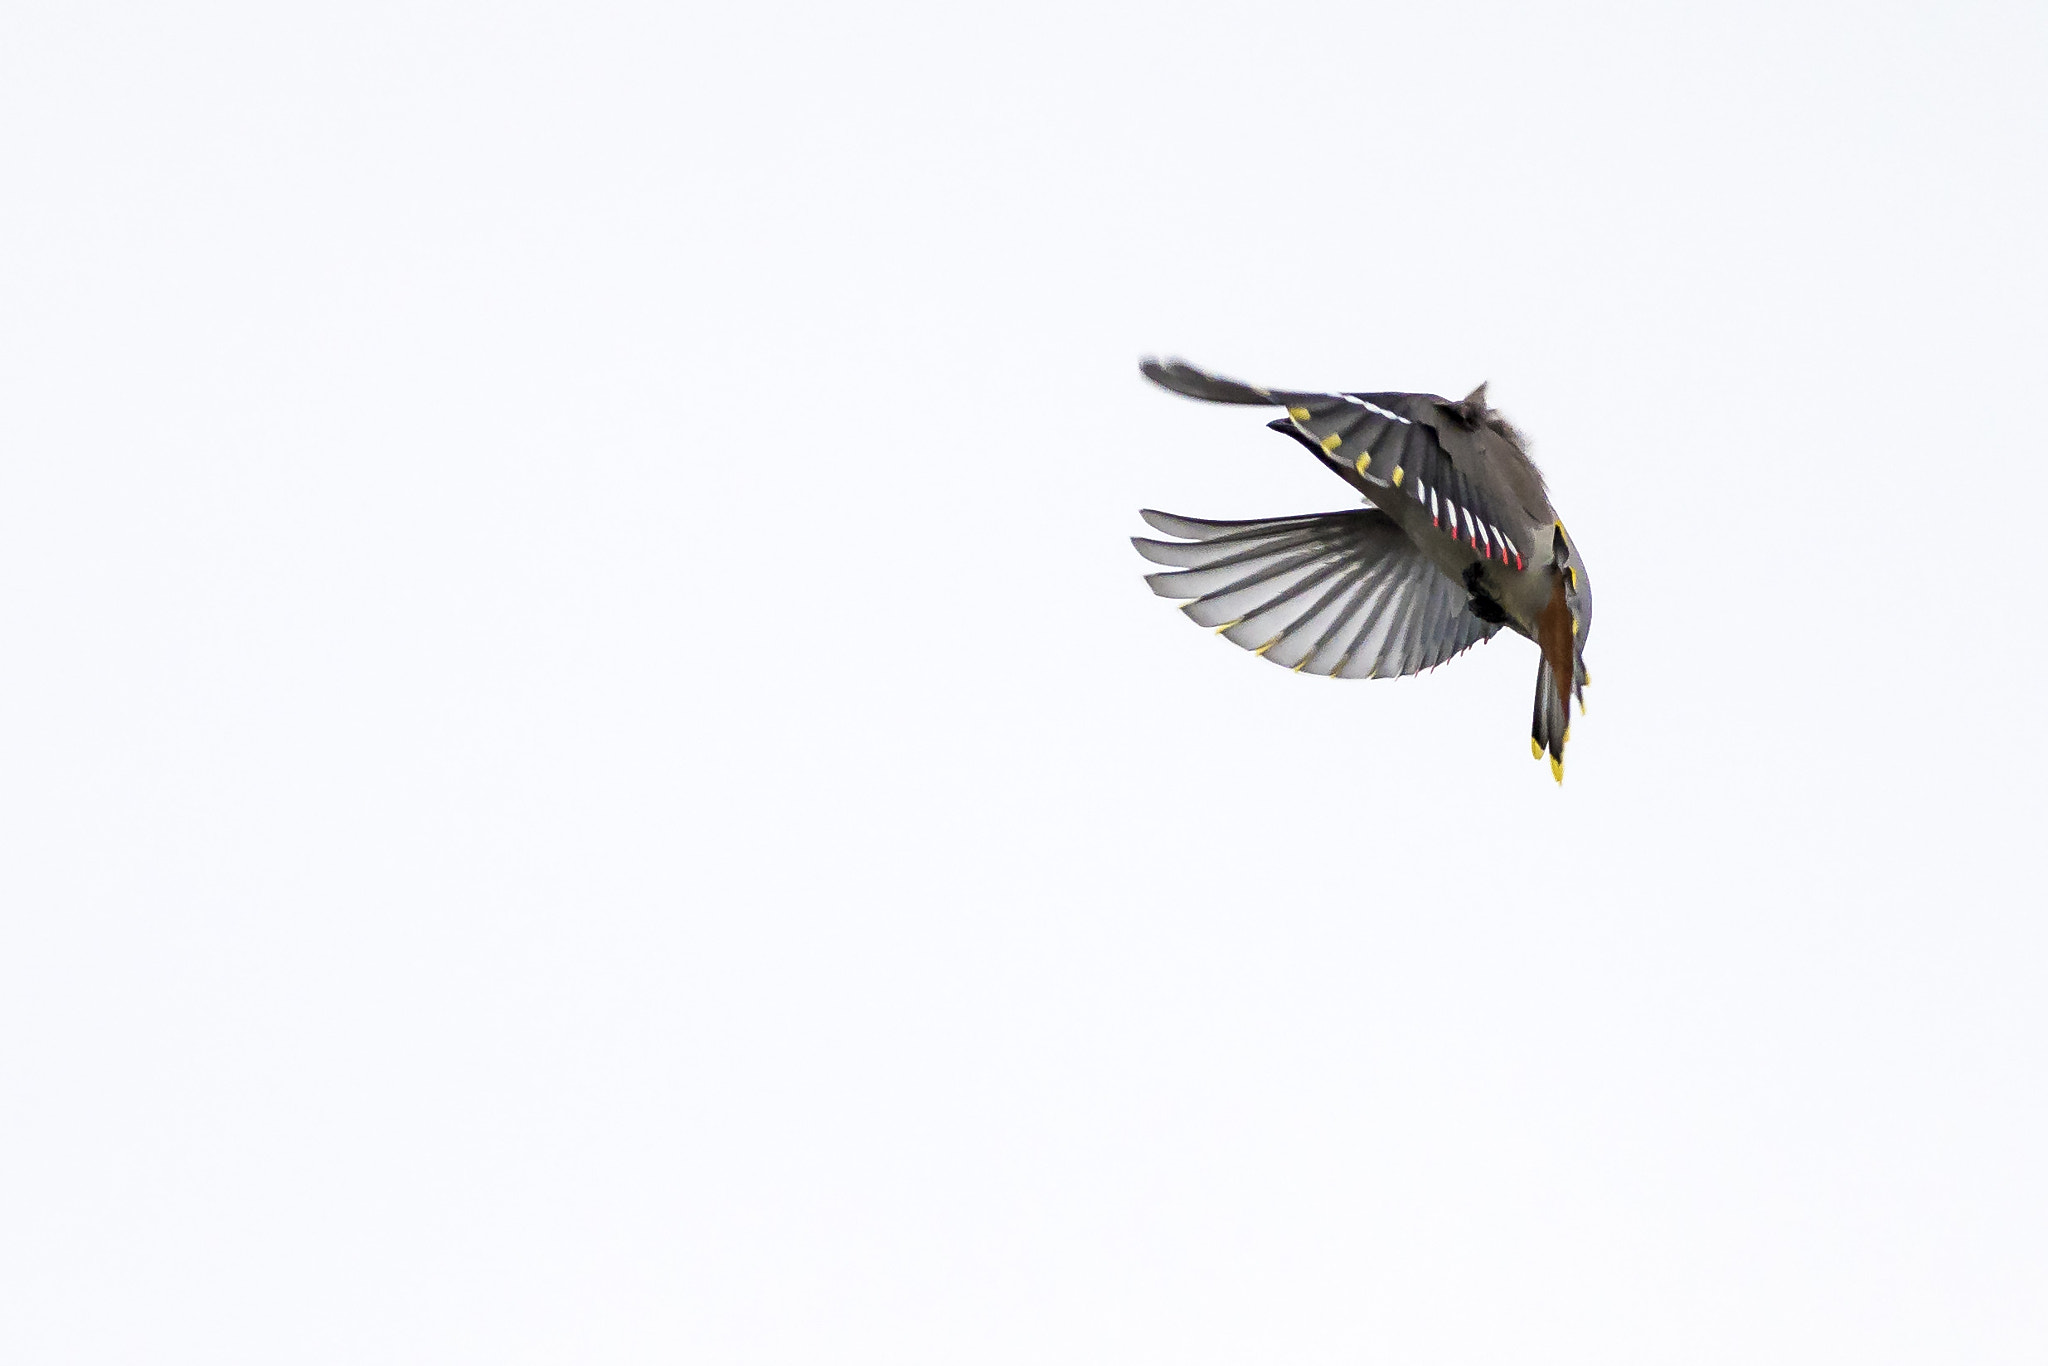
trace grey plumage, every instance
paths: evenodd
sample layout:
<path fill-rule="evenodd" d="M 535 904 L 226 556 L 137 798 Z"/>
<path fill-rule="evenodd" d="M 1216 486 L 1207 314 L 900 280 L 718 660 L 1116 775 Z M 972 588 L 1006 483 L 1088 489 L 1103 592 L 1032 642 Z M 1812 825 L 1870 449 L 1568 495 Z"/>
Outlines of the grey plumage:
<path fill-rule="evenodd" d="M 1466 611 L 1467 594 L 1422 556 L 1391 518 L 1373 508 L 1263 521 L 1214 523 L 1148 511 L 1140 513 L 1156 530 L 1190 540 L 1181 543 L 1132 538 L 1139 552 L 1156 563 L 1181 567 L 1178 572 L 1154 573 L 1146 579 L 1159 596 L 1193 599 L 1181 608 L 1192 619 L 1290 669 L 1337 677 L 1401 677 L 1441 663 L 1500 629 Z"/>
<path fill-rule="evenodd" d="M 1461 400 L 1398 392 L 1328 393 L 1266 389 L 1211 374 L 1180 360 L 1145 359 L 1140 370 L 1155 382 L 1182 395 L 1218 403 L 1285 408 L 1288 415 L 1267 425 L 1296 440 L 1373 505 L 1369 508 L 1253 521 L 1217 522 L 1146 511 L 1143 518 L 1174 541 L 1133 538 L 1141 555 L 1178 571 L 1147 576 L 1155 593 L 1188 600 L 1182 611 L 1240 645 L 1293 670 L 1346 678 L 1399 676 L 1434 667 L 1507 626 L 1537 643 L 1541 652 L 1531 738 L 1560 781 L 1571 694 L 1584 698 L 1583 648 L 1591 624 L 1590 580 L 1556 515 L 1521 433 L 1487 403 L 1484 383 Z"/>

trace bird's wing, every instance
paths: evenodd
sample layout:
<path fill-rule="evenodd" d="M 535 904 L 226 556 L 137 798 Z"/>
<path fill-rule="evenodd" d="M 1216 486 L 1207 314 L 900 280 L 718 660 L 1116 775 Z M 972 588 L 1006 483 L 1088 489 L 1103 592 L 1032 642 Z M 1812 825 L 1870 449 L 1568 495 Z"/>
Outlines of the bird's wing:
<path fill-rule="evenodd" d="M 1433 526 L 1487 559 L 1519 571 L 1541 558 L 1537 530 L 1512 489 L 1497 486 L 1475 443 L 1457 439 L 1465 433 L 1446 435 L 1429 428 L 1429 439 L 1410 440 L 1400 463 L 1389 472 L 1389 482 L 1429 512 Z M 1414 396 L 1380 395 L 1383 400 Z"/>
<path fill-rule="evenodd" d="M 1405 459 L 1411 444 L 1436 442 L 1433 430 L 1398 409 L 1373 401 L 1373 396 L 1266 389 L 1217 376 L 1178 359 L 1141 361 L 1141 372 L 1172 392 L 1212 402 L 1287 408 L 1289 418 L 1271 424 L 1300 440 L 1327 465 L 1354 484 L 1390 485 L 1391 471 Z"/>
<path fill-rule="evenodd" d="M 1145 558 L 1179 570 L 1148 575 L 1147 582 L 1161 597 L 1194 599 L 1181 608 L 1193 621 L 1215 628 L 1238 645 L 1293 670 L 1343 678 L 1390 677 L 1415 673 L 1450 659 L 1500 629 L 1467 611 L 1468 593 L 1428 560 L 1391 518 L 1375 508 L 1265 520 L 1210 521 L 1145 510 L 1140 514 L 1154 528 L 1179 540 L 1132 539 Z"/>
<path fill-rule="evenodd" d="M 1435 527 L 1488 558 L 1521 570 L 1531 554 L 1525 517 L 1514 512 L 1510 499 L 1486 487 L 1478 469 L 1461 469 L 1438 432 L 1435 396 L 1400 393 L 1327 393 L 1266 389 L 1213 375 L 1183 361 L 1148 359 L 1141 362 L 1141 372 L 1161 386 L 1187 396 L 1218 403 L 1285 407 L 1289 416 L 1269 425 L 1294 437 L 1350 483 L 1399 490 L 1429 511 Z"/>

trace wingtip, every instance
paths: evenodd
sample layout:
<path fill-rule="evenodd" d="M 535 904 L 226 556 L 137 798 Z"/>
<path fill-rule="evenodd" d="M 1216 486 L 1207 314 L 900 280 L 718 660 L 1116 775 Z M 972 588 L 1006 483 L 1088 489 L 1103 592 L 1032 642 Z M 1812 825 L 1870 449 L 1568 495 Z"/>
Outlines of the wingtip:
<path fill-rule="evenodd" d="M 1141 519 L 1154 530 L 1164 535 L 1174 537 L 1178 540 L 1194 539 L 1184 526 L 1177 525 L 1183 520 L 1156 509 L 1142 508 L 1138 511 Z"/>
<path fill-rule="evenodd" d="M 1270 390 L 1213 374 L 1178 357 L 1145 356 L 1139 360 L 1141 375 L 1162 387 L 1187 397 L 1218 403 L 1254 406 L 1270 405 L 1275 401 Z"/>
<path fill-rule="evenodd" d="M 1175 583 L 1177 575 L 1174 571 L 1144 575 L 1147 586 L 1159 597 L 1174 600 L 1183 600 L 1200 595 Z"/>

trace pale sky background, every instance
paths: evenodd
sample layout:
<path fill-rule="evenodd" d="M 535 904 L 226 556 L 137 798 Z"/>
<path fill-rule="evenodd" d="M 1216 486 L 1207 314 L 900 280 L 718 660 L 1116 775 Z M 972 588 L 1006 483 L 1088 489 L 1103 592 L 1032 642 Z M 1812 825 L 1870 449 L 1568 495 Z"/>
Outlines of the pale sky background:
<path fill-rule="evenodd" d="M 2048 970 L 2041 627 L 2048 14 L 2039 4 L 723 6 L 15 3 L 0 56 L 0 1358 L 26 1363 L 1378 1364 L 2037 1363 L 2048 1358 Z M 1591 698 L 1561 790 L 1527 754 L 1535 649 L 1508 634 L 1419 681 L 1339 684 L 1287 674 L 1190 626 L 1143 585 L 1137 507 L 1230 518 L 1347 507 L 1351 495 L 1250 413 L 1176 400 L 1134 371 L 1155 350 L 1271 385 L 1491 393 L 1526 430 L 1598 585 Z"/>

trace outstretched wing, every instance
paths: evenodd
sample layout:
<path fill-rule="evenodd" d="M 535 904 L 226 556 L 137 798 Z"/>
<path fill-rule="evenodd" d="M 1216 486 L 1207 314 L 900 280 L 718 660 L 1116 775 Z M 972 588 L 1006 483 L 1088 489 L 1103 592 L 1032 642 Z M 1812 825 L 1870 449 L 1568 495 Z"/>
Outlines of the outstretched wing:
<path fill-rule="evenodd" d="M 1346 678 L 1402 676 L 1441 664 L 1500 629 L 1467 611 L 1468 594 L 1422 554 L 1388 515 L 1373 508 L 1265 520 L 1212 522 L 1146 510 L 1140 513 L 1152 527 L 1179 540 L 1132 539 L 1147 559 L 1178 569 L 1146 577 L 1159 596 L 1193 599 L 1181 608 L 1193 620 L 1216 629 L 1238 645 L 1292 670 Z"/>
<path fill-rule="evenodd" d="M 1171 391 L 1210 402 L 1285 407 L 1294 433 L 1331 468 L 1354 484 L 1372 483 L 1386 488 L 1394 483 L 1392 472 L 1426 447 L 1436 449 L 1433 429 L 1381 399 L 1406 400 L 1408 395 L 1327 394 L 1305 391 L 1269 390 L 1213 375 L 1181 360 L 1141 360 L 1141 372 Z"/>
<path fill-rule="evenodd" d="M 1157 384 L 1186 396 L 1219 403 L 1285 407 L 1289 416 L 1269 424 L 1296 439 L 1353 486 L 1399 489 L 1429 512 L 1434 527 L 1481 555 L 1519 570 L 1526 566 L 1527 518 L 1482 488 L 1477 469 L 1460 469 L 1454 455 L 1440 435 L 1442 401 L 1435 396 L 1403 393 L 1326 393 L 1264 389 L 1208 373 L 1182 360 L 1141 360 L 1141 371 Z"/>

